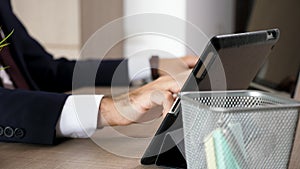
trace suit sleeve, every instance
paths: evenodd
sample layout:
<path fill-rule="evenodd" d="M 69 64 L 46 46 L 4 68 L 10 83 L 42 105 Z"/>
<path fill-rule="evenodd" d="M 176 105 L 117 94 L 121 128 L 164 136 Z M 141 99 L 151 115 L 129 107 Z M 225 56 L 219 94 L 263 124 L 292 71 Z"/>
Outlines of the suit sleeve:
<path fill-rule="evenodd" d="M 64 94 L 46 93 L 46 92 L 14 90 L 8 90 L 1 88 L 0 89 L 0 141 L 9 142 L 38 143 L 36 144 L 51 144 L 55 143 L 56 130 L 55 130 L 57 121 L 60 115 L 66 99 L 67 99 L 68 95 Z"/>
<path fill-rule="evenodd" d="M 9 0 L 0 0 L 0 20 L 2 23 L 2 29 L 7 33 L 14 29 L 14 33 L 10 39 L 10 46 L 11 52 L 14 57 L 16 62 L 22 69 L 24 74 L 33 82 L 34 88 L 45 91 L 60 92 L 70 91 L 73 87 L 73 82 L 74 68 L 80 70 L 79 76 L 83 78 L 80 82 L 76 82 L 75 87 L 82 87 L 82 85 L 110 85 L 115 71 L 118 67 L 122 73 L 122 78 L 115 82 L 118 85 L 123 85 L 128 84 L 128 74 L 127 61 L 119 60 L 102 60 L 100 65 L 98 61 L 70 61 L 66 59 L 54 59 L 52 55 L 45 51 L 45 49 L 34 39 L 30 36 L 23 25 L 15 15 L 12 10 L 12 8 Z M 93 73 L 98 73 L 94 76 L 93 83 L 90 82 L 92 81 L 84 82 L 85 77 L 90 77 Z M 97 67 L 96 72 L 95 67 Z"/>

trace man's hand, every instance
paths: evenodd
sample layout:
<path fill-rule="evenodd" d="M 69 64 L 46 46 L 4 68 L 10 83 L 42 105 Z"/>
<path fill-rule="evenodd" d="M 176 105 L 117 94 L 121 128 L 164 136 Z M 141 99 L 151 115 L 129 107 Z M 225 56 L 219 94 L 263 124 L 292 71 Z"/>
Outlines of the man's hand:
<path fill-rule="evenodd" d="M 98 127 L 110 125 L 110 126 L 121 125 L 126 125 L 137 122 L 144 116 L 147 111 L 153 108 L 158 106 L 162 106 L 163 110 L 161 115 L 166 115 L 172 106 L 175 98 L 174 96 L 179 92 L 190 71 L 187 71 L 175 77 L 167 76 L 161 77 L 154 81 L 133 91 L 115 98 L 106 97 L 102 99 L 99 110 L 100 115 L 98 117 Z"/>
<path fill-rule="evenodd" d="M 183 56 L 185 57 L 178 58 L 160 59 L 159 62 L 159 68 L 158 72 L 160 76 L 168 75 L 173 76 L 186 71 L 194 67 L 196 64 L 199 58 L 195 56 Z"/>

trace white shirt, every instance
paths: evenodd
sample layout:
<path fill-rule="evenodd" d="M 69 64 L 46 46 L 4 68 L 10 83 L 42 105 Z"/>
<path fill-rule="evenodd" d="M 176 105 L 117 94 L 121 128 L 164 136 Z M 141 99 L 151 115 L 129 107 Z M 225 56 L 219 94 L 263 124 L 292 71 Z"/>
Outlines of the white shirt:
<path fill-rule="evenodd" d="M 72 95 L 67 98 L 65 103 L 60 117 L 57 123 L 56 128 L 57 136 L 60 137 L 83 138 L 89 137 L 95 132 L 97 128 L 97 124 L 99 108 L 100 103 L 103 95 Z M 150 79 L 151 75 L 149 60 L 149 58 L 145 57 L 136 57 L 133 59 L 128 59 L 128 69 L 129 79 L 132 80 Z"/>

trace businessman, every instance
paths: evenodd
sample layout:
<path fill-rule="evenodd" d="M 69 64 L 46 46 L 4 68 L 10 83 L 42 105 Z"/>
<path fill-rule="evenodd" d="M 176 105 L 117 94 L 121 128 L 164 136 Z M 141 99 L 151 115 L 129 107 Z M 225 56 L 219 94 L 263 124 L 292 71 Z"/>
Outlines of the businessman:
<path fill-rule="evenodd" d="M 126 125 L 134 123 L 150 109 L 159 105 L 163 106 L 163 113 L 167 113 L 173 102 L 173 95 L 179 92 L 182 82 L 185 76 L 175 79 L 169 76 L 164 76 L 125 95 L 121 95 L 114 100 L 112 98 L 101 95 L 82 95 L 74 96 L 61 93 L 72 89 L 72 83 L 73 73 L 75 65 L 80 67 L 83 73 L 89 72 L 90 67 L 98 66 L 98 69 L 95 81 L 95 85 L 110 85 L 114 72 L 117 67 L 124 73 L 122 80 L 118 81 L 118 85 L 128 85 L 132 75 L 128 74 L 128 69 L 135 66 L 132 61 L 122 60 L 103 60 L 100 65 L 95 61 L 71 61 L 64 59 L 53 59 L 52 55 L 46 52 L 41 45 L 30 36 L 22 24 L 12 11 L 10 0 L 0 0 L 0 15 L 1 39 L 5 38 L 11 30 L 15 30 L 13 34 L 7 41 L 10 45 L 3 48 L 0 52 L 0 65 L 10 67 L 4 71 L 0 71 L 0 76 L 2 80 L 2 87 L 0 87 L 0 141 L 9 142 L 18 142 L 44 144 L 53 144 L 58 136 L 62 137 L 83 138 L 91 136 L 96 129 L 108 125 Z M 159 70 L 168 70 L 166 67 L 161 67 L 167 62 L 174 62 L 173 66 L 187 70 L 195 65 L 196 58 L 192 57 L 182 57 L 180 61 L 172 59 L 167 60 L 159 59 L 160 64 Z M 152 74 L 154 78 L 158 74 L 163 72 L 155 70 Z M 86 86 L 84 81 L 76 87 Z"/>

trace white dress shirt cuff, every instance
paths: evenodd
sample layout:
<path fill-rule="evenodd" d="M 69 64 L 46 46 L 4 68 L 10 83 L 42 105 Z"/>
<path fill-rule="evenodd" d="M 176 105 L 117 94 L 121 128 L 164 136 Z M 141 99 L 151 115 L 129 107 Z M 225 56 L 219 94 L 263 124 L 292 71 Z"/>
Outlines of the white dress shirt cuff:
<path fill-rule="evenodd" d="M 132 57 L 128 59 L 128 71 L 130 81 L 144 80 L 149 81 L 151 80 L 151 72 L 149 60 L 150 57 Z"/>
<path fill-rule="evenodd" d="M 103 95 L 72 95 L 67 98 L 60 117 L 57 123 L 56 128 L 56 136 L 59 137 L 82 138 L 87 138 L 93 135 L 97 127 L 97 122 L 100 102 L 101 102 Z"/>

